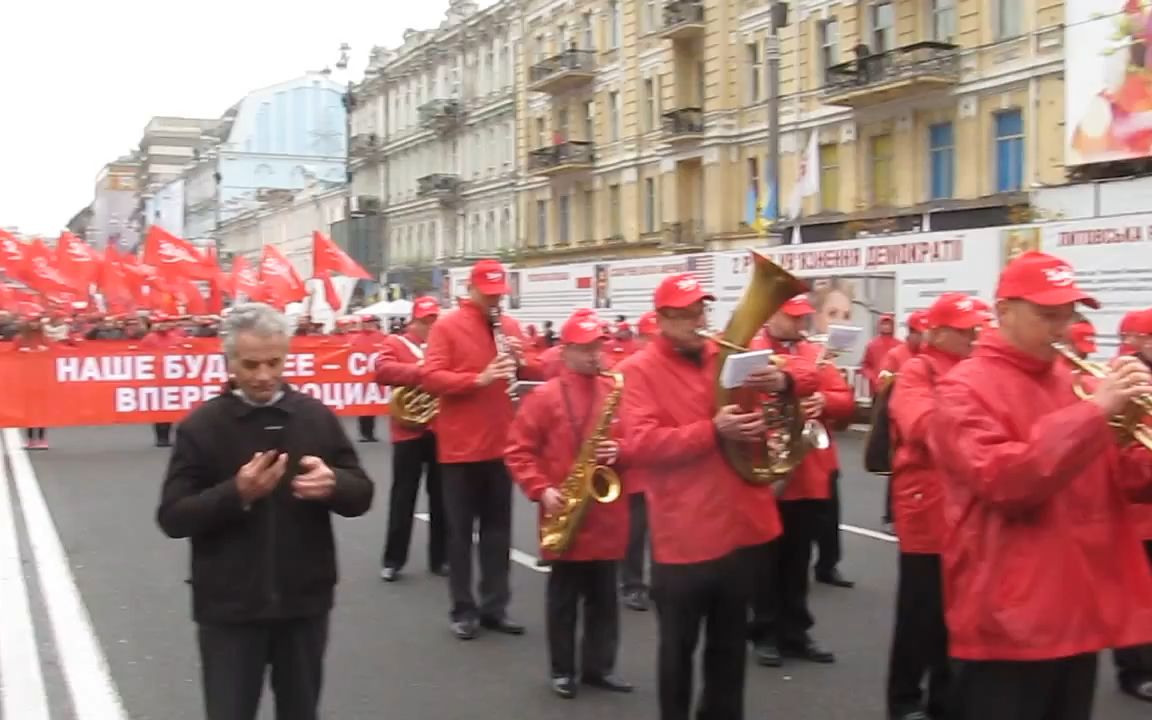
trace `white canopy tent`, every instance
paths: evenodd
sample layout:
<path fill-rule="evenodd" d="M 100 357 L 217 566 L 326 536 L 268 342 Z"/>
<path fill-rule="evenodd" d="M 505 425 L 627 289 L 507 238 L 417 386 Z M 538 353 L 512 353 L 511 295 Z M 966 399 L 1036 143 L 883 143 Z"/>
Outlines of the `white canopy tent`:
<path fill-rule="evenodd" d="M 409 317 L 412 311 L 412 302 L 404 299 L 390 301 L 382 301 L 356 311 L 356 314 L 389 317 Z"/>

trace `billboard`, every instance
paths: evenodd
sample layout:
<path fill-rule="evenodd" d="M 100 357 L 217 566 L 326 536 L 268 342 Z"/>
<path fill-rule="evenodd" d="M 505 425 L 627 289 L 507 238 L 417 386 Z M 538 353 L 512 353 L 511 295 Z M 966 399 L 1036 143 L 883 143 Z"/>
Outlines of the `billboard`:
<path fill-rule="evenodd" d="M 1152 36 L 1146 36 L 1146 25 L 1152 25 L 1152 7 L 1140 8 L 1148 3 L 1123 0 L 1068 0 L 1065 4 L 1065 164 L 1071 166 L 1148 157 L 1152 155 Z"/>

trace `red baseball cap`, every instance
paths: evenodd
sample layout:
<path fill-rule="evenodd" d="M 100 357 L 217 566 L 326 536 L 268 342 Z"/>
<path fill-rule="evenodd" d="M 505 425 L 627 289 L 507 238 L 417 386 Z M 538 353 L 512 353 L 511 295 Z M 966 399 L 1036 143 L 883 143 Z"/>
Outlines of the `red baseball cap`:
<path fill-rule="evenodd" d="M 1097 351 L 1097 345 L 1095 341 L 1096 332 L 1094 326 L 1089 322 L 1084 321 L 1070 324 L 1066 331 L 1067 338 L 1077 351 L 1086 354 L 1091 354 Z"/>
<path fill-rule="evenodd" d="M 424 296 L 414 299 L 412 309 L 412 318 L 415 320 L 431 316 L 439 316 L 441 308 L 437 300 L 431 297 Z"/>
<path fill-rule="evenodd" d="M 1125 318 L 1127 325 L 1122 325 L 1125 329 L 1124 332 L 1141 335 L 1147 335 L 1152 334 L 1152 309 L 1146 309 L 1146 310 L 1130 313 L 1130 316 Z"/>
<path fill-rule="evenodd" d="M 641 315 L 637 322 L 637 332 L 640 336 L 649 337 L 659 334 L 659 328 L 657 318 L 657 314 L 653 311 L 648 311 Z"/>
<path fill-rule="evenodd" d="M 1021 299 L 1041 306 L 1052 306 L 1078 302 L 1095 309 L 1099 307 L 1098 301 L 1075 285 L 1075 276 L 1073 268 L 1061 258 L 1035 251 L 1024 253 L 1008 264 L 1001 273 L 996 293 L 997 299 Z"/>
<path fill-rule="evenodd" d="M 563 343 L 580 345 L 587 344 L 605 339 L 602 322 L 593 312 L 586 310 L 578 310 L 565 322 L 560 331 L 560 338 Z"/>
<path fill-rule="evenodd" d="M 910 330 L 916 332 L 922 332 L 928 329 L 926 317 L 927 315 L 927 310 L 919 310 L 911 313 L 907 319 L 907 325 Z"/>
<path fill-rule="evenodd" d="M 939 296 L 932 306 L 925 311 L 924 320 L 926 327 L 930 329 L 945 327 L 963 330 L 973 329 L 985 324 L 985 313 L 971 296 L 963 293 L 949 292 Z"/>
<path fill-rule="evenodd" d="M 475 263 L 471 271 L 470 280 L 471 286 L 484 295 L 506 295 L 509 291 L 507 280 L 507 272 L 499 261 L 492 259 L 485 259 Z"/>
<path fill-rule="evenodd" d="M 656 309 L 669 308 L 684 308 L 702 300 L 714 301 L 715 297 L 706 291 L 700 284 L 697 278 L 692 273 L 681 273 L 665 277 L 658 286 L 654 294 L 654 305 Z"/>
<path fill-rule="evenodd" d="M 815 311 L 806 294 L 802 294 L 793 297 L 786 302 L 781 307 L 779 311 L 793 317 L 802 317 L 814 313 Z"/>

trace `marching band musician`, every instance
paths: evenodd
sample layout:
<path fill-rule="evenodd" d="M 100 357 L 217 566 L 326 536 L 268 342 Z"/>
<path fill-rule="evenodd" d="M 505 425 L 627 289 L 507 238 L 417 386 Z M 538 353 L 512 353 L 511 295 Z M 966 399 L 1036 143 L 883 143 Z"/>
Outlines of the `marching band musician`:
<path fill-rule="evenodd" d="M 429 520 L 428 565 L 430 572 L 446 576 L 446 526 L 444 518 L 441 475 L 437 457 L 437 439 L 434 424 L 419 428 L 408 427 L 393 416 L 391 421 L 392 459 L 392 483 L 390 495 L 387 537 L 382 558 L 381 578 L 388 583 L 397 580 L 407 561 L 411 538 L 413 518 L 422 475 L 426 475 Z M 413 301 L 411 319 L 404 334 L 385 335 L 375 364 L 376 382 L 382 386 L 417 387 L 421 386 L 426 343 L 430 332 L 440 313 L 440 306 L 433 297 L 419 297 Z"/>
<path fill-rule="evenodd" d="M 870 392 L 875 395 L 879 386 L 879 379 L 883 366 L 883 361 L 889 352 L 903 343 L 894 336 L 895 328 L 894 315 L 890 313 L 884 313 L 879 316 L 876 326 L 877 335 L 867 344 L 861 360 L 860 371 L 869 383 Z"/>
<path fill-rule="evenodd" d="M 514 411 L 511 387 L 519 371 L 528 380 L 538 376 L 538 368 L 521 364 L 516 357 L 525 350 L 519 323 L 499 312 L 501 298 L 509 292 L 506 270 L 497 260 L 480 260 L 471 269 L 468 297 L 459 301 L 459 308 L 436 323 L 429 336 L 423 380 L 424 388 L 439 397 L 437 454 L 441 465 L 444 501 L 448 522 L 448 561 L 452 603 L 450 629 L 461 641 L 476 638 L 480 627 L 518 636 L 525 628 L 508 617 L 511 531 L 512 484 L 502 457 Z M 472 587 L 473 529 L 479 523 L 480 600 L 477 604 Z M 497 332 L 507 351 L 498 353 Z"/>
<path fill-rule="evenodd" d="M 1123 316 L 1119 324 L 1118 331 L 1120 341 L 1117 351 L 1117 356 L 1131 355 L 1136 352 L 1136 345 L 1132 342 L 1134 334 L 1133 325 L 1139 323 L 1139 319 L 1142 314 L 1152 313 L 1152 309 L 1143 311 L 1131 311 Z"/>
<path fill-rule="evenodd" d="M 600 503 L 586 497 L 587 508 L 571 546 L 561 556 L 541 548 L 541 557 L 550 564 L 546 611 L 552 690 L 563 699 L 576 697 L 578 676 L 584 684 L 618 692 L 631 692 L 632 686 L 613 675 L 619 642 L 619 609 L 617 601 L 617 564 L 624 554 L 627 541 L 628 506 L 623 502 Z M 505 457 L 510 472 L 526 496 L 540 506 L 541 522 L 565 507 L 565 483 L 577 457 L 599 423 L 612 382 L 600 375 L 605 340 L 600 321 L 591 310 L 576 311 L 560 330 L 564 370 L 525 398 L 512 424 Z M 595 446 L 595 463 L 610 467 L 620 462 L 620 447 L 615 438 L 602 438 Z M 577 614 L 583 606 L 583 640 L 579 675 L 576 662 Z"/>
<path fill-rule="evenodd" d="M 882 373 L 897 374 L 904 363 L 919 352 L 925 327 L 924 322 L 925 311 L 920 310 L 910 313 L 906 321 L 908 333 L 905 341 L 891 350 L 884 358 L 881 369 Z M 890 525 L 892 521 L 892 498 L 891 477 L 889 476 L 886 489 L 885 508 L 883 519 L 884 525 Z"/>
<path fill-rule="evenodd" d="M 750 594 L 748 548 L 765 545 L 780 535 L 780 524 L 771 487 L 747 484 L 729 465 L 721 451 L 719 438 L 763 443 L 765 424 L 761 410 L 746 411 L 733 404 L 715 411 L 716 346 L 698 333 L 706 327 L 706 301 L 714 300 L 693 275 L 686 273 L 665 277 L 653 294 L 661 333 L 627 364 L 623 405 L 624 439 L 622 452 L 644 468 L 653 557 L 652 596 L 657 608 L 659 639 L 658 683 L 661 720 L 687 720 L 692 715 L 694 654 L 704 627 L 703 685 L 695 717 L 734 719 L 742 717 L 744 700 L 746 615 Z M 744 385 L 765 392 L 812 392 L 816 387 L 812 369 L 783 370 L 771 365 L 749 374 Z"/>
<path fill-rule="evenodd" d="M 942 594 L 941 553 L 944 540 L 944 481 L 927 446 L 927 431 L 936 409 L 935 386 L 938 380 L 969 354 L 984 317 L 974 299 L 962 293 L 943 293 L 926 312 L 925 319 L 928 334 L 918 355 L 901 366 L 889 403 L 893 446 L 892 477 L 893 511 L 900 552 L 895 617 L 887 683 L 888 717 L 892 720 L 923 720 L 946 717 L 949 675 L 947 635 Z M 927 676 L 927 693 L 922 692 L 922 684 Z"/>
<path fill-rule="evenodd" d="M 1075 284 L 1073 269 L 1059 258 L 1031 250 L 1006 265 L 996 291 L 999 328 L 982 333 L 974 353 L 937 382 L 937 406 L 929 430 L 929 448 L 945 482 L 944 511 L 949 531 L 943 545 L 944 592 L 955 700 L 949 720 L 1029 720 L 1033 718 L 1084 720 L 1091 718 L 1099 649 L 1138 645 L 1152 640 L 1152 578 L 1128 500 L 1152 500 L 1152 454 L 1138 445 L 1120 447 L 1108 421 L 1138 396 L 1152 394 L 1152 375 L 1134 357 L 1115 360 L 1089 400 L 1078 400 L 1073 391 L 1074 378 L 1052 344 L 1061 340 L 1079 302 L 1094 308 L 1098 304 Z"/>
<path fill-rule="evenodd" d="M 809 580 L 812 549 L 826 523 L 835 521 L 835 476 L 840 472 L 835 444 L 824 450 L 811 450 L 787 480 L 778 502 L 783 533 L 763 559 L 752 603 L 753 617 L 750 630 L 757 662 L 762 666 L 777 667 L 782 664 L 782 655 L 822 663 L 833 663 L 836 657 L 817 643 L 809 633 L 814 622 L 808 606 Z M 815 363 L 821 353 L 821 346 L 803 340 L 803 327 L 815 311 L 806 296 L 800 295 L 788 301 L 773 315 L 752 347 L 770 349 L 786 358 Z M 807 419 L 837 422 L 850 418 L 855 408 L 854 393 L 833 364 L 826 362 L 817 367 L 818 383 L 815 392 L 799 396 Z"/>

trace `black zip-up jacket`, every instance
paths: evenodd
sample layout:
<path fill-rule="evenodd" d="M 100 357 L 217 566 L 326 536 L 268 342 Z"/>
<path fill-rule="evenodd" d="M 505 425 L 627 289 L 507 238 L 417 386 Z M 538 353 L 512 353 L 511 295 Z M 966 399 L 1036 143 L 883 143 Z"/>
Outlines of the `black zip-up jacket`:
<path fill-rule="evenodd" d="M 193 619 L 201 623 L 233 623 L 315 616 L 331 610 L 338 574 L 330 512 L 352 518 L 366 513 L 372 504 L 374 489 L 337 417 L 320 401 L 286 387 L 282 398 L 270 406 L 252 406 L 228 390 L 194 410 L 179 424 L 156 519 L 168 537 L 190 539 Z M 288 473 L 272 493 L 245 509 L 234 477 L 255 453 L 267 449 L 268 433 L 264 427 L 283 426 L 283 449 L 289 454 Z M 320 457 L 335 473 L 335 491 L 325 502 L 294 499 L 290 480 L 299 472 L 297 461 L 305 455 Z"/>

